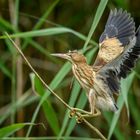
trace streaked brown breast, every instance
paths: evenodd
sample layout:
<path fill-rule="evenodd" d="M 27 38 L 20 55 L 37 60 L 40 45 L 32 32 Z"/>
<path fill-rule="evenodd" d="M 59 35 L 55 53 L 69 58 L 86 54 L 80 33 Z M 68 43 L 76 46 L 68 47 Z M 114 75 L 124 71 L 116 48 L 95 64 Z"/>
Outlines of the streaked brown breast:
<path fill-rule="evenodd" d="M 94 81 L 93 81 L 95 73 L 92 68 L 93 67 L 91 67 L 84 63 L 85 64 L 77 64 L 79 65 L 73 64 L 72 69 L 75 76 L 77 80 L 78 80 L 82 87 L 86 89 L 87 90 L 88 90 L 93 87 Z"/>

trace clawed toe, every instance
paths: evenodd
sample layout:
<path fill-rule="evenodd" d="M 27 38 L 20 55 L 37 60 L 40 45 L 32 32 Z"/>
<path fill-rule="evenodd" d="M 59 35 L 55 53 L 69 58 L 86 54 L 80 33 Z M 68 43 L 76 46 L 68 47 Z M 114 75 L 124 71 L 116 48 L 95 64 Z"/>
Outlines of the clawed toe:
<path fill-rule="evenodd" d="M 78 123 L 82 123 L 83 122 L 83 118 L 80 114 L 79 116 L 76 116 L 76 122 Z"/>
<path fill-rule="evenodd" d="M 69 113 L 69 117 L 71 118 L 75 116 L 76 112 L 75 108 L 74 110 L 73 108 Z"/>
<path fill-rule="evenodd" d="M 70 112 L 69 113 L 69 118 L 73 118 L 75 115 L 77 123 L 82 123 L 85 117 L 86 118 L 90 118 L 99 116 L 101 113 L 98 109 L 96 109 L 96 113 L 91 112 L 93 111 L 89 112 L 76 108 L 71 108 Z"/>
<path fill-rule="evenodd" d="M 83 122 L 83 118 L 81 114 L 77 112 L 76 114 L 76 109 L 72 108 L 70 112 L 69 113 L 69 117 L 71 118 L 75 116 L 76 118 L 76 122 L 78 123 L 82 123 Z M 77 115 L 77 113 L 78 113 L 78 114 Z"/>

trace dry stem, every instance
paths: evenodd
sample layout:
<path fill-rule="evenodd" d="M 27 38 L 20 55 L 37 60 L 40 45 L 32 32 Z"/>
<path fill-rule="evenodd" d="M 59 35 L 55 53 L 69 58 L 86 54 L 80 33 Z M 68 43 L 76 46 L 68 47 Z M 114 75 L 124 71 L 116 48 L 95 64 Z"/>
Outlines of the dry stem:
<path fill-rule="evenodd" d="M 21 50 L 14 41 L 10 38 L 9 34 L 5 32 L 6 35 L 9 39 L 20 54 L 26 62 L 27 64 L 34 73 L 43 84 L 57 99 L 61 102 L 70 110 L 72 110 L 72 107 L 71 107 L 62 99 L 50 88 L 38 74 L 27 59 L 26 58 Z M 83 122 L 94 131 L 104 140 L 107 140 L 99 130 L 88 122 L 85 118 L 83 118 Z M 77 113 L 76 111 L 76 116 L 79 117 L 80 117 L 80 113 L 79 112 Z"/>

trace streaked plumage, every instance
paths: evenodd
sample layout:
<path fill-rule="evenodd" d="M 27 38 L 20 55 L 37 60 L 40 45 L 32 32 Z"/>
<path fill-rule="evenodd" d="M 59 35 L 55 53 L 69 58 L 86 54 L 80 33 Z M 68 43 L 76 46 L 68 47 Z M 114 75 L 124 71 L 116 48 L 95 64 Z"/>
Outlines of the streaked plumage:
<path fill-rule="evenodd" d="M 95 62 L 93 66 L 89 66 L 86 61 L 86 58 L 81 54 L 77 51 L 69 51 L 68 53 L 64 54 L 53 54 L 56 56 L 64 58 L 68 60 L 72 63 L 72 70 L 76 78 L 84 89 L 86 90 L 89 101 L 90 102 L 91 114 L 94 114 L 96 109 L 106 110 L 117 111 L 117 106 L 114 100 L 113 95 L 114 94 L 118 94 L 119 92 L 120 86 L 120 82 L 121 78 L 126 78 L 126 77 L 128 73 L 134 66 L 137 59 L 139 58 L 140 54 L 140 31 L 138 31 L 138 35 L 136 36 L 135 28 L 135 24 L 133 19 L 128 12 L 121 10 L 120 8 L 119 10 L 115 9 L 116 10 L 111 11 L 105 27 L 105 29 L 101 36 L 99 40 L 99 50 L 98 55 Z"/>

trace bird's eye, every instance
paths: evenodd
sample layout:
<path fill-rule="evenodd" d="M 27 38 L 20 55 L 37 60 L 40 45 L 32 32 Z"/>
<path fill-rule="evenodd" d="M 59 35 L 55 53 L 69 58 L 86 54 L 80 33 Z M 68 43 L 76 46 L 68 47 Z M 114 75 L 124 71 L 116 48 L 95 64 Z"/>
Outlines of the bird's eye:
<path fill-rule="evenodd" d="M 72 50 L 74 51 L 69 50 L 67 54 L 71 57 L 74 57 L 72 56 L 79 51 L 76 50 Z"/>
<path fill-rule="evenodd" d="M 71 56 L 72 55 L 70 49 L 67 54 L 69 56 Z"/>

